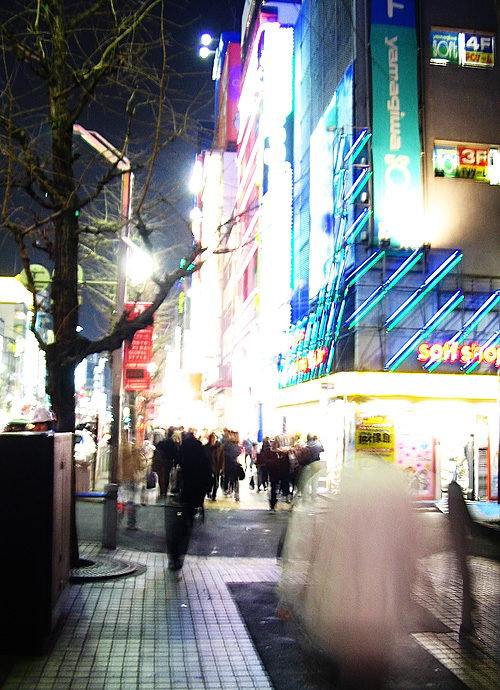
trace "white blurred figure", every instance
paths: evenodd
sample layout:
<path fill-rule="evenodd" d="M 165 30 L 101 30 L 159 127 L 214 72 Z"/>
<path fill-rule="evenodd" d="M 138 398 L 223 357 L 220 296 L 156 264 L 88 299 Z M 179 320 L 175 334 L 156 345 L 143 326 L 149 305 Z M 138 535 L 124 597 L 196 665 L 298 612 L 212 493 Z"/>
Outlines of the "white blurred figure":
<path fill-rule="evenodd" d="M 289 611 L 301 619 L 309 636 L 317 647 L 339 665 L 346 689 L 375 690 L 382 688 L 396 639 L 404 630 L 404 619 L 410 605 L 410 593 L 416 567 L 417 549 L 415 527 L 405 481 L 400 469 L 381 461 L 355 476 L 343 476 L 339 496 L 327 502 L 327 506 L 313 517 L 310 513 L 302 512 L 307 525 L 303 529 L 297 525 L 301 518 L 291 523 L 292 529 L 307 532 L 307 540 L 301 539 L 296 533 L 285 546 L 285 565 L 280 586 L 281 604 L 278 614 L 285 620 Z M 308 574 L 304 570 L 305 561 L 295 550 L 307 543 Z M 301 588 L 294 579 L 294 573 L 302 571 Z"/>

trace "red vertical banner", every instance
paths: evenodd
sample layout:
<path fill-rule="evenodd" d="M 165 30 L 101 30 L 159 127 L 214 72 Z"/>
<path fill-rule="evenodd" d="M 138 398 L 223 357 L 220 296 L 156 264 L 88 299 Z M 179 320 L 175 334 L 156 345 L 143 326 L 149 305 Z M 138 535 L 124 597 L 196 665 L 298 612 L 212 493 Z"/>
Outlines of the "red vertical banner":
<path fill-rule="evenodd" d="M 150 374 L 148 367 L 152 359 L 152 349 L 153 327 L 152 325 L 136 332 L 130 344 L 125 343 L 124 352 L 124 366 L 123 387 L 125 391 L 143 390 L 148 389 L 150 385 Z M 152 304 L 149 302 L 127 302 L 126 308 L 129 313 L 129 320 L 131 320 L 146 310 Z"/>

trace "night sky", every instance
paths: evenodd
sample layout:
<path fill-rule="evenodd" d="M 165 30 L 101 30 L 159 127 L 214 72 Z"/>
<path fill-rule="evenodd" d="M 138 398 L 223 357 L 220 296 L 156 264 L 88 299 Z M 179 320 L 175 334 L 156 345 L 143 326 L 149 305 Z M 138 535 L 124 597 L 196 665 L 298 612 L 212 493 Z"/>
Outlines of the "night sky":
<path fill-rule="evenodd" d="M 241 25 L 241 17 L 245 0 L 191 0 L 189 4 L 193 13 L 193 16 L 197 17 L 196 26 L 203 31 L 207 31 L 216 35 L 223 31 L 240 31 Z"/>
<path fill-rule="evenodd" d="M 211 92 L 211 76 L 212 59 L 202 60 L 198 54 L 199 38 L 203 32 L 210 32 L 215 38 L 223 31 L 240 31 L 244 0 L 175 0 L 168 4 L 167 14 L 173 8 L 178 7 L 174 18 L 179 25 L 176 37 L 180 45 L 185 51 L 182 59 L 189 71 L 200 72 L 200 78 L 205 80 Z M 15 275 L 21 271 L 22 265 L 17 250 L 10 237 L 2 233 L 0 237 L 0 275 Z M 197 151 L 197 142 L 192 140 L 172 146 L 175 166 L 184 166 L 176 172 L 177 178 L 184 176 L 186 165 L 183 160 L 187 160 L 191 166 Z M 82 118 L 79 122 L 90 129 L 99 128 L 102 134 L 111 141 L 115 141 L 113 122 L 108 119 L 105 127 L 93 125 Z M 207 102 L 207 123 L 213 118 L 213 104 Z M 45 263 L 43 259 L 36 257 L 34 262 Z M 89 116 L 94 118 L 95 112 Z M 119 136 L 115 140 L 119 142 Z"/>

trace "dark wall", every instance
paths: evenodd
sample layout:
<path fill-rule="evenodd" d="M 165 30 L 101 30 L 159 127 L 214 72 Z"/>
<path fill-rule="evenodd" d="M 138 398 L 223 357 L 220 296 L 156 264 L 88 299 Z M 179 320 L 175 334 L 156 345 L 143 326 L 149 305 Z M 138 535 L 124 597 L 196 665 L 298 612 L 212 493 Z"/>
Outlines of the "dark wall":
<path fill-rule="evenodd" d="M 499 32 L 493 0 L 464 1 L 454 0 L 423 0 L 419 3 L 420 17 L 421 75 L 423 168 L 426 211 L 433 221 L 429 228 L 429 240 L 432 247 L 459 248 L 464 252 L 463 271 L 470 274 L 495 275 L 500 274 L 500 187 L 465 179 L 445 179 L 434 176 L 433 149 L 435 140 L 476 144 L 500 145 L 500 59 L 497 49 L 494 69 L 478 69 L 451 65 L 443 66 L 430 64 L 430 27 L 439 27 L 469 31 Z"/>

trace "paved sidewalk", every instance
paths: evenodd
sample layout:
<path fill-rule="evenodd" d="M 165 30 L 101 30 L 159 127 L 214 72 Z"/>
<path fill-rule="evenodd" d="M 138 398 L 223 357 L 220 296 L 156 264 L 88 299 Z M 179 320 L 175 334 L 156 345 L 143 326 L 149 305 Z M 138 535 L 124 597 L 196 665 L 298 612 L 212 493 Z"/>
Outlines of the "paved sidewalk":
<path fill-rule="evenodd" d="M 166 557 L 162 554 L 118 550 L 115 558 L 140 565 L 135 576 L 73 584 L 52 649 L 45 654 L 18 658 L 4 686 L 5 690 L 161 690 L 273 690 L 269 679 L 227 586 L 229 582 L 277 582 L 281 567 L 272 559 L 252 559 L 187 557 L 181 582 L 173 581 L 166 568 Z M 461 599 L 458 575 L 452 554 L 436 554 L 420 561 L 420 577 L 415 599 L 452 631 L 444 633 L 417 633 L 413 638 L 472 690 L 490 690 L 497 686 L 500 674 L 500 563 L 476 557 L 472 562 L 475 590 L 478 597 L 478 631 L 480 639 L 465 647 L 458 643 Z M 81 556 L 92 559 L 109 553 L 94 544 L 83 544 Z M 408 679 L 407 687 L 419 690 L 418 679 Z"/>
<path fill-rule="evenodd" d="M 181 581 L 175 583 L 168 571 L 166 554 L 120 549 L 110 552 L 94 542 L 80 544 L 80 556 L 90 560 L 111 559 L 137 566 L 135 575 L 72 584 L 51 648 L 37 656 L 18 656 L 3 687 L 9 690 L 272 690 L 271 683 L 228 587 L 228 583 L 278 582 L 281 570 L 275 559 L 187 556 Z M 447 632 L 422 632 L 413 634 L 414 640 L 472 690 L 491 690 L 497 687 L 500 676 L 500 563 L 480 557 L 471 559 L 474 591 L 478 602 L 477 625 L 479 639 L 466 646 L 460 645 L 458 639 L 461 604 L 460 580 L 453 554 L 441 551 L 421 559 L 416 601 L 449 628 Z M 267 509 L 267 494 L 251 492 L 242 486 L 240 508 Z M 221 509 L 235 507 L 234 499 L 222 498 L 212 505 Z M 422 690 L 416 678 L 408 678 L 404 685 L 405 690 Z M 290 506 L 282 502 L 279 509 L 288 510 Z"/>
<path fill-rule="evenodd" d="M 419 583 L 415 592 L 415 599 L 439 620 L 450 628 L 451 632 L 441 633 L 433 633 L 425 632 L 412 635 L 419 644 L 462 681 L 464 685 L 472 690 L 490 690 L 499 687 L 500 671 L 500 563 L 486 558 L 472 558 L 470 562 L 472 577 L 472 587 L 477 604 L 477 609 L 473 615 L 478 636 L 466 644 L 461 644 L 458 638 L 461 616 L 461 582 L 455 558 L 452 553 L 447 552 L 433 555 L 421 560 L 419 564 L 420 572 Z"/>
<path fill-rule="evenodd" d="M 73 584 L 53 649 L 49 653 L 33 657 L 19 658 L 3 687 L 7 690 L 67 690 L 71 689 L 142 690 L 201 690 L 272 690 L 268 677 L 226 585 L 231 582 L 276 581 L 280 570 L 272 559 L 186 558 L 181 582 L 174 581 L 168 572 L 166 555 L 125 551 L 118 549 L 115 558 L 144 566 L 143 572 L 132 577 Z M 94 559 L 102 553 L 100 546 L 82 545 L 82 557 Z"/>

